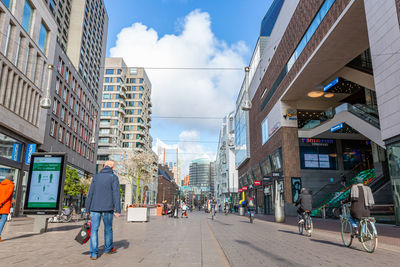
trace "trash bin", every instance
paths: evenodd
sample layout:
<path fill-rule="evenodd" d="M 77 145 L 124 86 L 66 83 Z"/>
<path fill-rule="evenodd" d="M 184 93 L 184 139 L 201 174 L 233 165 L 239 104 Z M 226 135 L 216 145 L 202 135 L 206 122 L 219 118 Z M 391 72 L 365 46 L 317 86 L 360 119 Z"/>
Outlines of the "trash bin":
<path fill-rule="evenodd" d="M 239 209 L 239 214 L 240 216 L 244 216 L 245 214 L 245 208 L 242 206 L 240 206 Z"/>

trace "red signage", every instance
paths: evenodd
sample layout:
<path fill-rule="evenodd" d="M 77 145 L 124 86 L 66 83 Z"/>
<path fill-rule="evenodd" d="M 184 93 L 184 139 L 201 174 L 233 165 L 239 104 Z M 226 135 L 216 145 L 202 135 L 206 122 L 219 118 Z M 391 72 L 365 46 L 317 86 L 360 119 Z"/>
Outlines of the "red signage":
<path fill-rule="evenodd" d="M 243 190 L 242 189 L 238 189 L 238 192 L 242 192 Z"/>
<path fill-rule="evenodd" d="M 255 186 L 260 186 L 261 185 L 261 181 L 259 181 L 255 180 L 254 183 Z"/>
<path fill-rule="evenodd" d="M 242 189 L 244 191 L 246 191 L 248 189 L 247 186 L 243 186 Z"/>

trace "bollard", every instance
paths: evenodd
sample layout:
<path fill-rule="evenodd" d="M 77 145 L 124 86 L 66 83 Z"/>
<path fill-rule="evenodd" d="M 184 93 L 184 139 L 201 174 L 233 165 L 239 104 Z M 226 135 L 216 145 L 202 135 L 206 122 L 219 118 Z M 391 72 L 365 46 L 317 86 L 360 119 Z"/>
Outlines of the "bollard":
<path fill-rule="evenodd" d="M 321 211 L 322 211 L 322 218 L 325 219 L 326 217 L 326 211 L 324 206 Z"/>
<path fill-rule="evenodd" d="M 274 204 L 275 210 L 275 222 L 282 223 L 286 222 L 285 221 L 284 202 L 283 197 L 281 193 L 281 190 L 279 190 L 277 181 L 275 181 L 275 206 Z"/>

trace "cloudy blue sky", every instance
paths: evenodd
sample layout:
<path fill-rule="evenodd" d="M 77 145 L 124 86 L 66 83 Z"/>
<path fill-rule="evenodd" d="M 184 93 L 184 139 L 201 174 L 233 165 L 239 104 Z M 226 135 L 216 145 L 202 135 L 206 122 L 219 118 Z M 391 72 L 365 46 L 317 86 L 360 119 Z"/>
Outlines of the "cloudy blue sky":
<path fill-rule="evenodd" d="M 218 140 L 220 120 L 204 118 L 222 117 L 233 110 L 237 94 L 243 80 L 244 70 L 192 70 L 150 69 L 154 68 L 242 68 L 249 63 L 254 48 L 259 34 L 260 23 L 273 0 L 119 0 L 105 0 L 109 18 L 107 50 L 107 56 L 123 57 L 128 66 L 148 67 L 147 72 L 152 84 L 153 116 L 151 134 L 154 140 L 153 149 L 165 147 L 167 160 L 175 161 L 175 148 L 179 147 L 182 166 L 182 176 L 188 172 L 187 166 L 191 159 L 201 157 L 207 157 L 214 159 Z M 203 119 L 168 119 L 159 117 L 203 117 Z"/>

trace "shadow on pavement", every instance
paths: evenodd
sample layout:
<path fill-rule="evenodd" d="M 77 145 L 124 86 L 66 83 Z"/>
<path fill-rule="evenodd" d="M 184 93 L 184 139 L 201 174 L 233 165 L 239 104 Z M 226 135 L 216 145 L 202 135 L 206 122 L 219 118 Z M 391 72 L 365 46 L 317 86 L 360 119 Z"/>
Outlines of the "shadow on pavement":
<path fill-rule="evenodd" d="M 239 222 L 247 223 L 251 224 L 249 220 L 242 220 Z"/>
<path fill-rule="evenodd" d="M 291 234 L 300 235 L 298 232 L 283 230 L 279 230 L 277 231 Z"/>
<path fill-rule="evenodd" d="M 255 250 L 263 254 L 265 254 L 269 257 L 270 257 L 279 262 L 283 265 L 282 266 L 296 265 L 296 263 L 294 262 L 289 261 L 273 253 L 267 251 L 256 246 L 255 246 L 249 242 L 241 240 L 235 240 L 235 242 L 245 246 L 250 247 Z"/>
<path fill-rule="evenodd" d="M 222 221 L 215 220 L 215 222 L 216 222 L 223 225 L 227 226 L 231 226 L 233 224 L 226 223 L 220 222 Z"/>
<path fill-rule="evenodd" d="M 67 231 L 80 228 L 83 226 L 81 225 L 65 225 L 56 227 L 48 228 L 48 232 L 59 231 Z"/>
<path fill-rule="evenodd" d="M 130 242 L 126 240 L 121 240 L 113 242 L 113 244 L 117 249 L 117 254 L 119 249 L 125 249 L 129 248 Z M 104 255 L 104 245 L 99 247 L 98 256 L 99 258 L 103 253 Z M 86 251 L 81 254 L 85 255 L 90 255 L 90 251 Z M 90 243 L 90 241 L 87 242 Z"/>
<path fill-rule="evenodd" d="M 31 234 L 26 234 L 19 236 L 14 237 L 5 239 L 5 240 L 10 241 L 8 240 L 13 240 L 18 239 L 25 238 L 37 235 L 40 235 L 40 233 L 29 233 Z"/>

